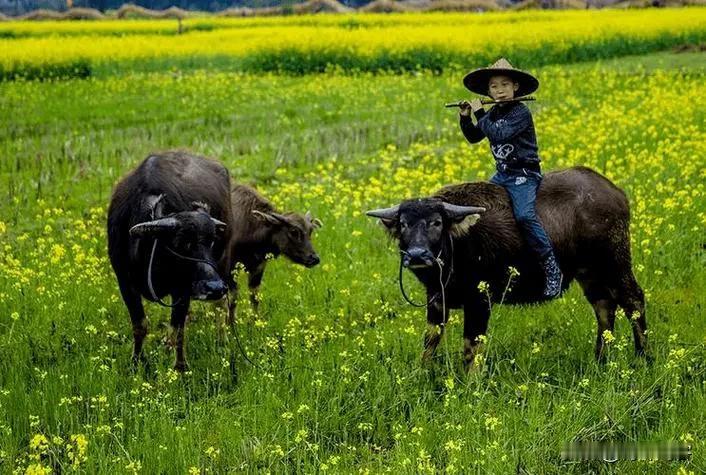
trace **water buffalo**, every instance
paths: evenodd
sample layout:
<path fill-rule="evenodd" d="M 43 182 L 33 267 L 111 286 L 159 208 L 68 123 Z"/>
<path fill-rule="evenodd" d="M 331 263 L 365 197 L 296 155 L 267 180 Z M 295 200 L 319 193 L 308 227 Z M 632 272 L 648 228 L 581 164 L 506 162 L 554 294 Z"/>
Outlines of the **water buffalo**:
<path fill-rule="evenodd" d="M 232 188 L 231 196 L 234 230 L 230 243 L 231 257 L 231 270 L 239 263 L 244 266 L 249 275 L 248 282 L 251 303 L 256 311 L 259 303 L 258 292 L 266 265 L 266 256 L 270 254 L 276 257 L 283 254 L 295 263 L 310 267 L 317 265 L 320 260 L 312 245 L 311 236 L 314 229 L 322 226 L 321 221 L 313 218 L 309 212 L 304 215 L 296 213 L 279 213 L 271 203 L 254 189 L 242 184 L 237 184 Z M 233 323 L 237 298 L 237 284 L 233 279 L 230 283 L 233 294 L 230 300 L 229 315 L 229 323 Z"/>
<path fill-rule="evenodd" d="M 468 369 L 472 366 L 481 336 L 486 333 L 491 302 L 531 303 L 540 301 L 544 278 L 539 263 L 524 243 L 513 216 L 508 196 L 501 187 L 485 182 L 444 186 L 432 197 L 407 200 L 396 206 L 367 212 L 368 216 L 379 218 L 399 244 L 402 265 L 410 269 L 426 288 L 428 328 L 425 337 L 423 358 L 430 358 L 441 339 L 449 308 L 464 308 L 464 363 Z M 644 295 L 632 272 L 629 231 L 629 205 L 624 193 L 606 178 L 584 166 L 546 174 L 538 193 L 537 212 L 553 243 L 564 278 L 563 291 L 575 277 L 594 309 L 598 326 L 594 356 L 600 360 L 604 358 L 604 330 L 613 330 L 617 305 L 623 308 L 632 324 L 636 354 L 643 355 L 646 347 L 646 323 L 644 309 Z M 510 265 L 520 272 L 510 291 L 505 293 Z"/>
<path fill-rule="evenodd" d="M 115 186 L 108 212 L 108 252 L 122 296 L 132 320 L 134 340 L 133 361 L 139 361 L 147 327 L 142 298 L 165 305 L 161 298 L 171 295 L 171 322 L 176 350 L 175 369 L 182 371 L 187 368 L 183 347 L 185 322 L 191 299 L 212 300 L 223 298 L 227 291 L 226 279 L 229 271 L 230 251 L 227 245 L 233 229 L 230 199 L 230 178 L 227 170 L 220 162 L 178 151 L 152 154 Z"/>

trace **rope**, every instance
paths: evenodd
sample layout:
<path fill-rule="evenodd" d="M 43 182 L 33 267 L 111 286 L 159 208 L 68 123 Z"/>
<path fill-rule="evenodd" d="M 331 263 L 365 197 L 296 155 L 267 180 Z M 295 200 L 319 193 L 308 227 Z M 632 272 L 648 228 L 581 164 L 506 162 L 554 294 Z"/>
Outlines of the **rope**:
<path fill-rule="evenodd" d="M 449 272 L 445 281 L 443 279 L 443 271 L 444 261 L 440 258 L 443 251 L 443 245 L 435 259 L 435 261 L 439 268 L 439 278 L 440 292 L 438 292 L 425 304 L 418 304 L 414 302 L 409 298 L 404 289 L 402 277 L 402 271 L 403 269 L 402 262 L 404 255 L 404 251 L 401 252 L 399 275 L 399 283 L 401 292 L 406 301 L 410 304 L 416 307 L 429 307 L 441 294 L 442 308 L 442 321 L 439 326 L 441 327 L 442 335 L 445 330 L 446 318 L 446 288 L 450 281 L 453 270 L 454 247 L 453 238 L 448 234 L 446 234 L 449 242 L 450 252 L 450 259 Z M 445 353 L 444 356 L 445 364 L 449 373 L 453 373 L 451 365 L 451 359 L 449 354 L 448 345 L 444 344 Z M 455 375 L 454 378 L 457 382 L 464 382 Z"/>
<path fill-rule="evenodd" d="M 160 305 L 167 308 L 173 308 L 177 306 L 181 301 L 181 296 L 177 301 L 172 303 L 171 305 L 166 303 L 156 295 L 156 293 L 153 287 L 152 278 L 152 271 L 154 258 L 157 245 L 159 239 L 155 239 L 153 245 L 150 257 L 147 275 L 147 281 L 149 290 L 154 301 Z"/>
<path fill-rule="evenodd" d="M 239 350 L 241 354 L 248 363 L 252 366 L 262 371 L 266 371 L 262 367 L 251 360 L 247 355 L 242 346 L 238 335 L 236 322 L 234 321 L 231 328 L 235 337 L 236 342 Z M 229 309 L 230 307 L 230 296 L 228 292 L 226 294 L 226 302 Z"/>
<path fill-rule="evenodd" d="M 153 286 L 152 277 L 152 272 L 154 260 L 158 239 L 155 239 L 153 244 L 148 267 L 147 278 L 148 287 L 151 295 L 155 302 L 164 307 L 169 308 L 174 308 L 182 301 L 181 297 L 171 304 L 172 305 L 166 303 L 157 296 Z M 175 251 L 168 246 L 164 246 L 166 250 L 175 256 L 181 259 L 193 262 L 209 264 L 218 274 L 218 268 L 212 261 L 204 259 L 195 258 L 183 255 Z"/>
<path fill-rule="evenodd" d="M 449 282 L 453 271 L 453 263 L 454 251 L 453 240 L 450 235 L 447 235 L 450 245 L 451 254 L 449 262 L 450 262 L 449 272 L 445 284 L 442 280 L 443 274 L 443 267 L 444 263 L 441 257 L 443 250 L 443 244 L 438 254 L 435 259 L 436 264 L 439 266 L 439 273 L 440 292 L 437 292 L 432 298 L 428 300 L 426 304 L 419 304 L 412 301 L 407 294 L 404 288 L 403 281 L 403 258 L 406 251 L 401 251 L 398 280 L 401 292 L 405 300 L 411 305 L 418 308 L 425 307 L 429 307 L 441 294 L 444 308 L 445 310 L 445 289 Z"/>
<path fill-rule="evenodd" d="M 178 305 L 182 299 L 180 298 L 171 305 L 164 302 L 157 296 L 154 290 L 152 282 L 152 269 L 155 252 L 158 240 L 156 238 L 152 248 L 148 270 L 148 286 L 151 294 L 154 300 L 163 307 L 172 308 Z M 178 258 L 189 261 L 203 263 L 210 265 L 214 270 L 218 271 L 217 266 L 211 261 L 204 259 L 195 258 L 183 255 L 165 245 L 166 250 Z M 236 325 L 234 324 L 232 328 L 238 349 L 245 360 L 252 366 L 263 371 L 265 370 L 262 367 L 251 360 L 247 355 L 240 341 L 238 334 Z M 230 306 L 230 296 L 228 292 L 226 292 L 226 302 L 229 308 Z"/>

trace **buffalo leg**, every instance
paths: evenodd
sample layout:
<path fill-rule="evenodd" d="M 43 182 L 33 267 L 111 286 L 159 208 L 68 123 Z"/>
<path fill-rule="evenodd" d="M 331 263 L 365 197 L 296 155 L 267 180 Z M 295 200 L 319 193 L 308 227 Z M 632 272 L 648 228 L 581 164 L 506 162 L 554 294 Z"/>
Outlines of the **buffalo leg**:
<path fill-rule="evenodd" d="M 119 286 L 121 294 L 126 305 L 132 322 L 134 343 L 133 347 L 132 362 L 136 366 L 142 358 L 142 349 L 143 343 L 148 331 L 147 322 L 142 301 L 141 295 L 129 285 L 119 281 Z"/>
<path fill-rule="evenodd" d="M 422 356 L 423 362 L 432 358 L 438 345 L 443 337 L 445 324 L 448 319 L 449 308 L 444 309 L 441 301 L 438 298 L 427 307 L 427 328 L 424 337 L 424 348 Z M 432 297 L 428 292 L 428 299 Z"/>
<path fill-rule="evenodd" d="M 596 300 L 590 303 L 593 307 L 597 321 L 597 333 L 595 351 L 595 358 L 601 363 L 605 362 L 606 357 L 605 350 L 605 340 L 604 336 L 606 329 L 612 333 L 614 329 L 615 313 L 617 306 L 615 300 L 608 298 Z"/>
<path fill-rule="evenodd" d="M 618 294 L 619 305 L 623 308 L 631 324 L 634 338 L 635 354 L 639 356 L 644 356 L 646 352 L 647 342 L 647 327 L 645 315 L 645 306 L 644 293 L 637 282 L 632 272 L 628 271 L 621 279 L 620 288 Z"/>
<path fill-rule="evenodd" d="M 486 296 L 480 296 L 464 305 L 464 353 L 463 360 L 466 371 L 470 371 L 474 366 L 475 358 L 481 345 L 481 336 L 486 334 L 490 315 L 490 307 Z"/>
<path fill-rule="evenodd" d="M 597 332 L 595 348 L 595 358 L 600 363 L 605 362 L 605 341 L 604 334 L 606 330 L 613 332 L 615 319 L 615 312 L 617 308 L 617 303 L 615 297 L 616 293 L 609 288 L 609 283 L 615 281 L 612 276 L 603 276 L 580 274 L 578 279 L 583 289 L 585 297 L 593 307 L 597 323 Z"/>
<path fill-rule="evenodd" d="M 186 371 L 188 368 L 185 357 L 184 344 L 184 336 L 185 324 L 189 306 L 189 297 L 182 297 L 175 307 L 172 308 L 171 315 L 171 323 L 172 329 L 175 339 L 175 343 L 176 355 L 174 369 L 181 372 Z M 174 296 L 173 295 L 172 300 L 177 301 L 178 297 Z"/>
<path fill-rule="evenodd" d="M 255 269 L 249 273 L 248 279 L 248 283 L 250 295 L 250 301 L 253 309 L 256 314 L 258 311 L 260 299 L 259 298 L 259 289 L 263 276 L 266 264 L 266 260 L 257 265 Z"/>

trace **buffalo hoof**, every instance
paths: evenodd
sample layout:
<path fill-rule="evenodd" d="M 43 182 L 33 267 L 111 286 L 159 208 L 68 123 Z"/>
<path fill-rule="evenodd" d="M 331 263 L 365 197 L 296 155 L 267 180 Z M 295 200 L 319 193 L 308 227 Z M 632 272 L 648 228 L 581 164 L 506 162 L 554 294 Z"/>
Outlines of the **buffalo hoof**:
<path fill-rule="evenodd" d="M 184 361 L 177 361 L 174 366 L 174 370 L 180 373 L 183 373 L 189 370 L 188 364 Z"/>

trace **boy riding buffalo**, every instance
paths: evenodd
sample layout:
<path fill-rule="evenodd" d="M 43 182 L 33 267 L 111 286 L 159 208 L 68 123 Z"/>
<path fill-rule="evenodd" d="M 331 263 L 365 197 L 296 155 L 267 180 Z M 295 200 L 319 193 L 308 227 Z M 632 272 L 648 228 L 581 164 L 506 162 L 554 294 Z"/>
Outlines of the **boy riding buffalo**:
<path fill-rule="evenodd" d="M 496 164 L 496 172 L 490 181 L 503 187 L 510 197 L 515 218 L 531 250 L 540 260 L 545 273 L 544 297 L 550 299 L 560 295 L 562 275 L 557 263 L 551 243 L 536 213 L 535 205 L 537 190 L 542 180 L 537 141 L 531 112 L 526 105 L 513 99 L 530 94 L 538 88 L 539 81 L 529 73 L 516 69 L 505 59 L 501 58 L 490 67 L 477 69 L 466 75 L 464 85 L 474 93 L 490 96 L 497 103 L 486 113 L 479 99 L 461 102 L 460 121 L 461 130 L 469 143 L 477 143 L 487 136 Z M 470 115 L 471 110 L 477 119 L 476 126 L 472 122 Z"/>

